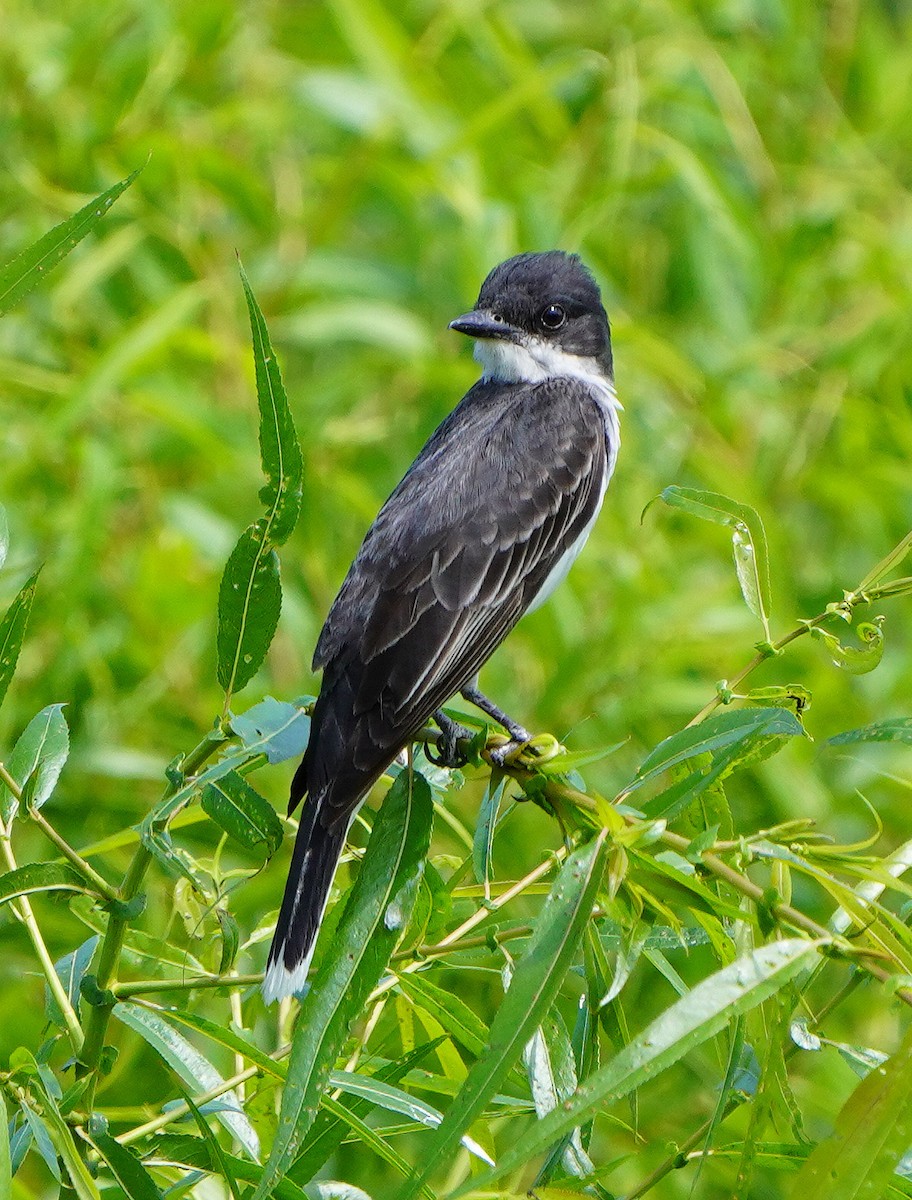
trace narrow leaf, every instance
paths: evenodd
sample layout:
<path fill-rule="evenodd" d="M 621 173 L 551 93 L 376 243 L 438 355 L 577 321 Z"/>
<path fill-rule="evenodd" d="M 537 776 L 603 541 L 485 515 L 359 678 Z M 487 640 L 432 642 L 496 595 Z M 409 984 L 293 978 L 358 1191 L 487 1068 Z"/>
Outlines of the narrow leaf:
<path fill-rule="evenodd" d="M 12 1196 L 12 1162 L 10 1146 L 8 1115 L 2 1089 L 0 1089 L 0 1196 Z"/>
<path fill-rule="evenodd" d="M 197 1136 L 185 1134 L 166 1134 L 159 1138 L 152 1158 L 154 1162 L 180 1165 L 220 1176 L 225 1165 L 229 1167 L 236 1179 L 249 1183 L 257 1183 L 262 1168 L 223 1150 L 218 1157 L 208 1142 Z M 312 1200 L 311 1196 L 298 1185 L 290 1180 L 283 1180 L 278 1183 L 275 1193 L 279 1200 Z"/>
<path fill-rule="evenodd" d="M 453 992 L 439 987 L 422 975 L 404 972 L 398 976 L 398 988 L 420 1008 L 434 1017 L 453 1039 L 472 1055 L 477 1057 L 483 1054 L 489 1032 L 487 1026 L 461 998 Z"/>
<path fill-rule="evenodd" d="M 69 732 L 62 710 L 63 704 L 54 704 L 45 708 L 32 719 L 17 741 L 7 763 L 7 770 L 23 794 L 23 807 L 40 809 L 53 792 L 69 753 Z M 9 814 L 16 809 L 16 796 L 5 786 L 0 783 L 0 810 L 8 822 Z"/>
<path fill-rule="evenodd" d="M 122 1022 L 144 1038 L 184 1083 L 201 1094 L 221 1087 L 225 1082 L 211 1063 L 155 1010 L 132 1002 L 122 1001 L 114 1005 L 113 1014 Z M 255 1162 L 259 1157 L 259 1139 L 242 1109 L 235 1093 L 228 1089 L 221 1098 L 231 1107 L 222 1109 L 214 1115 L 240 1143 Z"/>
<path fill-rule="evenodd" d="M 701 490 L 669 486 L 662 491 L 661 498 L 665 503 L 708 521 L 731 528 L 735 567 L 743 598 L 751 612 L 761 620 L 767 642 L 769 638 L 770 589 L 767 541 L 762 521 L 755 509 L 721 494 Z"/>
<path fill-rule="evenodd" d="M 231 730 L 249 749 L 265 753 L 270 764 L 301 756 L 307 748 L 310 728 L 310 717 L 303 709 L 304 705 L 312 703 L 312 698 L 301 699 L 294 704 L 277 701 L 271 697 L 267 697 L 242 714 L 231 717 Z"/>
<path fill-rule="evenodd" d="M 217 781 L 206 785 L 202 792 L 201 807 L 226 833 L 243 846 L 254 849 L 264 845 L 266 857 L 271 857 L 282 843 L 284 832 L 282 825 L 272 806 L 237 772 L 229 772 Z"/>
<path fill-rule="evenodd" d="M 36 863 L 24 866 L 0 876 L 0 905 L 19 896 L 39 892 L 59 890 L 81 892 L 90 895 L 96 895 L 78 872 L 67 864 L 59 863 Z"/>
<path fill-rule="evenodd" d="M 0 704 L 1 706 L 15 671 L 37 583 L 40 568 L 27 581 L 14 600 L 0 622 Z"/>
<path fill-rule="evenodd" d="M 912 550 L 912 530 L 893 548 L 889 554 L 876 565 L 860 583 L 856 589 L 856 593 L 863 594 L 880 584 L 889 573 L 899 565 Z"/>
<path fill-rule="evenodd" d="M 117 199 L 132 183 L 143 168 L 139 168 L 126 178 L 98 196 L 71 217 L 56 226 L 0 270 L 0 315 L 4 314 L 35 287 L 57 263 L 61 261 L 98 223 Z"/>
<path fill-rule="evenodd" d="M 762 709 L 730 710 L 709 717 L 697 725 L 688 727 L 663 740 L 647 757 L 638 769 L 635 780 L 624 790 L 631 792 L 670 768 L 704 753 L 710 753 L 742 742 L 755 735 L 770 736 L 778 735 L 787 736 L 804 735 L 804 729 L 793 713 L 781 708 L 760 708 Z"/>
<path fill-rule="evenodd" d="M 0 504 L 0 567 L 1 569 L 6 559 L 9 547 L 9 531 L 7 518 L 5 508 Z"/>
<path fill-rule="evenodd" d="M 54 968 L 72 1005 L 78 1014 L 81 982 L 89 967 L 99 940 L 99 935 L 93 935 L 74 951 L 64 956 L 54 964 Z M 45 1009 L 49 1020 L 59 1028 L 66 1029 L 66 1023 L 58 1004 L 50 989 L 45 986 Z"/>
<path fill-rule="evenodd" d="M 107 1165 L 117 1184 L 128 1200 L 162 1200 L 162 1193 L 139 1160 L 132 1151 L 115 1140 L 107 1131 L 106 1122 L 96 1116 L 89 1121 L 89 1128 L 85 1136 Z"/>
<path fill-rule="evenodd" d="M 442 1123 L 443 1115 L 434 1107 L 398 1088 L 374 1077 L 359 1075 L 344 1071 L 332 1071 L 329 1077 L 330 1086 L 368 1101 L 374 1106 L 404 1115 L 410 1119 L 431 1128 L 436 1128 Z M 462 1142 L 473 1155 L 490 1165 L 495 1165 L 487 1152 L 468 1136 L 464 1136 Z"/>
<path fill-rule="evenodd" d="M 462 1135 L 481 1113 L 549 1009 L 574 958 L 601 883 L 606 833 L 603 829 L 592 841 L 574 851 L 565 863 L 535 923 L 526 952 L 518 962 L 507 993 L 491 1025 L 486 1053 L 473 1064 L 465 1081 L 423 1156 L 420 1171 L 401 1192 L 401 1200 L 414 1195 L 441 1163 L 449 1164 Z M 560 1130 L 551 1141 L 555 1141 L 567 1131 Z"/>
<path fill-rule="evenodd" d="M 853 744 L 864 742 L 893 742 L 912 743 L 912 716 L 881 721 L 836 735 L 828 739 L 828 744 L 835 745 Z"/>
<path fill-rule="evenodd" d="M 291 1169 L 292 1178 L 308 1182 L 336 1151 L 341 1144 L 349 1127 L 347 1121 L 324 1108 L 318 1115 L 310 1129 L 301 1151 Z M 394 1084 L 404 1079 L 412 1068 L 417 1066 L 446 1039 L 440 1038 L 424 1044 L 397 1061 L 385 1064 L 372 1078 Z M 358 1117 L 365 1116 L 369 1113 L 371 1106 L 368 1101 L 359 1098 L 346 1102 L 339 1100 L 339 1106 L 346 1108 L 351 1115 Z"/>
<path fill-rule="evenodd" d="M 21 1049 L 16 1052 L 30 1076 L 30 1089 L 40 1092 L 41 1118 L 35 1122 L 30 1119 L 33 1115 L 29 1108 L 23 1108 L 36 1136 L 36 1142 L 40 1148 L 42 1137 L 49 1138 L 65 1173 L 68 1177 L 70 1186 L 78 1200 L 100 1200 L 99 1192 L 74 1141 L 72 1132 L 62 1116 L 53 1095 L 44 1087 L 41 1067 L 30 1052 Z"/>
<path fill-rule="evenodd" d="M 833 1134 L 818 1144 L 798 1174 L 791 1194 L 804 1200 L 860 1200 L 864 1197 L 879 1197 L 890 1180 L 899 1161 L 912 1142 L 912 1034 L 910 1030 L 895 1054 L 873 1070 L 860 1082 L 839 1113 Z"/>
<path fill-rule="evenodd" d="M 242 267 L 241 276 L 250 317 L 260 417 L 259 434 L 261 460 L 266 482 L 259 494 L 267 511 L 243 533 L 230 556 L 220 585 L 218 609 L 218 681 L 229 696 L 246 685 L 261 667 L 277 626 L 281 605 L 279 563 L 275 548 L 285 542 L 294 528 L 300 512 L 303 483 L 303 461 L 285 391 L 264 320 Z"/>
<path fill-rule="evenodd" d="M 278 555 L 267 539 L 267 521 L 263 517 L 242 534 L 229 557 L 221 582 L 218 601 L 217 668 L 218 682 L 229 696 L 244 687 L 253 677 L 262 665 L 278 624 L 281 606 L 281 587 Z"/>
<path fill-rule="evenodd" d="M 498 812 L 502 801 L 508 777 L 496 768 L 491 771 L 479 809 L 474 832 L 472 858 L 476 881 L 484 885 L 486 898 L 489 894 L 489 885 L 493 839 Z"/>
<path fill-rule="evenodd" d="M 771 943 L 745 955 L 695 986 L 635 1037 L 610 1062 L 581 1082 L 575 1094 L 514 1142 L 498 1160 L 497 1167 L 454 1192 L 457 1196 L 471 1188 L 484 1188 L 496 1178 L 523 1165 L 553 1144 L 555 1140 L 661 1073 L 695 1047 L 716 1034 L 731 1021 L 777 991 L 802 970 L 813 964 L 824 942 L 793 939 Z"/>
<path fill-rule="evenodd" d="M 391 787 L 375 820 L 360 872 L 315 981 L 302 1002 L 300 1018 L 293 1045 L 273 1148 L 254 1199 L 261 1200 L 272 1194 L 277 1180 L 285 1176 L 313 1122 L 331 1070 L 355 1017 L 360 1014 L 406 925 L 429 844 L 432 803 L 430 788 L 422 776 L 414 770 L 401 772 Z"/>
<path fill-rule="evenodd" d="M 854 629 L 861 645 L 844 645 L 835 634 L 813 625 L 810 630 L 811 638 L 824 643 L 834 665 L 856 675 L 865 674 L 875 669 L 881 662 L 886 641 L 881 627 L 882 617 L 872 622 L 861 622 Z"/>
<path fill-rule="evenodd" d="M 241 266 L 240 273 L 250 319 L 260 420 L 259 437 L 262 467 L 267 481 L 259 495 L 267 510 L 267 530 L 270 543 L 275 546 L 283 544 L 294 529 L 300 513 L 303 484 L 303 460 L 281 374 L 269 337 L 264 317 L 254 296 L 245 272 Z"/>

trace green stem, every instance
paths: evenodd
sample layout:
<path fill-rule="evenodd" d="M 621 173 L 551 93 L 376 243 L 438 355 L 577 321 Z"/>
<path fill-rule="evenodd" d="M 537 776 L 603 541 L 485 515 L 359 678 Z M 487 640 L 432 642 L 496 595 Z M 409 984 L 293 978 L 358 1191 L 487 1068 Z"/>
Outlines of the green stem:
<path fill-rule="evenodd" d="M 757 653 L 744 668 L 726 683 L 729 690 L 734 690 L 755 670 L 766 661 L 782 651 L 785 647 L 805 634 L 831 616 L 833 612 L 825 611 L 814 618 L 797 626 L 771 645 L 771 647 Z M 688 723 L 688 728 L 699 723 L 723 703 L 723 697 L 718 694 L 705 705 Z"/>
<path fill-rule="evenodd" d="M 83 1031 L 75 1010 L 55 969 L 52 957 L 48 951 L 30 903 L 26 896 L 19 896 L 12 906 L 25 927 L 39 961 L 49 989 L 62 1013 L 73 1050 L 77 1055 L 81 1052 L 84 1042 Z M 0 825 L 0 839 L 3 856 L 10 871 L 18 868 L 8 831 Z"/>
<path fill-rule="evenodd" d="M 128 925 L 132 917 L 128 906 L 138 895 L 143 879 L 152 859 L 149 851 L 141 841 L 135 851 L 117 895 L 117 904 L 110 915 L 101 946 L 96 974 L 97 987 L 101 992 L 112 991 Z M 80 1074 L 94 1073 L 96 1080 L 89 1087 L 86 1097 L 86 1108 L 91 1111 L 97 1074 L 113 1004 L 113 991 L 112 1002 L 93 1005 L 88 1021 L 85 1039 L 80 1056 Z M 193 777 L 206 760 L 226 741 L 228 736 L 221 726 L 216 726 L 181 762 L 182 781 Z M 169 783 L 162 799 L 167 799 L 176 792 L 181 783 Z"/>
<path fill-rule="evenodd" d="M 241 987 L 257 985 L 262 982 L 263 973 L 218 976 L 194 976 L 179 980 L 170 979 L 160 980 L 143 980 L 112 984 L 110 989 L 118 1000 L 140 995 L 174 991 L 184 991 L 225 987 Z"/>

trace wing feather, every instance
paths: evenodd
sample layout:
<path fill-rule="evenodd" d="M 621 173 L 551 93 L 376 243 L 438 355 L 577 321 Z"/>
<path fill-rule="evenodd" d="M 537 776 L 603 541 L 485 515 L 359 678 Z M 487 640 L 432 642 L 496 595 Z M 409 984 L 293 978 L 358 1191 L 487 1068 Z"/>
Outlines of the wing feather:
<path fill-rule="evenodd" d="M 344 713 L 334 712 L 332 746 L 345 746 L 349 766 L 375 776 L 431 714 L 472 678 L 526 610 L 561 557 L 592 522 L 603 494 L 609 462 L 605 422 L 598 404 L 585 385 L 561 381 L 513 387 L 506 404 L 501 388 L 475 387 L 434 435 L 372 525 L 332 608 L 317 647 L 314 665 L 327 667 L 319 708 L 333 709 L 334 680 L 344 678 Z M 332 764 L 320 761 L 320 730 L 315 720 L 312 769 L 323 781 L 332 777 Z M 340 789 L 339 805 L 351 807 L 351 798 Z M 332 788 L 324 798 L 332 809 Z"/>

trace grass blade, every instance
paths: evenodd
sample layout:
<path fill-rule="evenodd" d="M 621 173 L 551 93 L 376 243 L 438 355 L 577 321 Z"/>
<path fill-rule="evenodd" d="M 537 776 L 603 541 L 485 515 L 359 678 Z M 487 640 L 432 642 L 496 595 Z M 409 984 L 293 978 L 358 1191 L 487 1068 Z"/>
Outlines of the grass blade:
<path fill-rule="evenodd" d="M 602 832 L 574 852 L 563 867 L 537 919 L 526 953 L 519 961 L 505 997 L 491 1025 L 485 1054 L 475 1062 L 424 1155 L 420 1174 L 413 1176 L 400 1195 L 400 1200 L 413 1196 L 441 1163 L 449 1163 L 465 1131 L 481 1113 L 547 1013 L 572 962 L 590 915 L 601 882 L 606 832 Z"/>
<path fill-rule="evenodd" d="M 802 970 L 813 964 L 823 943 L 804 939 L 791 939 L 772 943 L 745 955 L 695 986 L 635 1037 L 608 1064 L 582 1081 L 574 1096 L 539 1121 L 500 1157 L 496 1168 L 473 1180 L 471 1187 L 481 1187 L 508 1172 L 522 1166 L 586 1120 L 665 1070 L 690 1050 L 713 1036 L 732 1020 L 775 993 Z M 463 1187 L 454 1194 L 461 1195 L 469 1188 Z"/>
<path fill-rule="evenodd" d="M 374 825 L 362 866 L 318 975 L 302 1003 L 300 1019 L 293 1044 L 277 1131 L 269 1159 L 254 1199 L 265 1200 L 291 1166 L 316 1115 L 329 1076 L 354 1018 L 358 1015 L 385 966 L 408 920 L 429 843 L 432 809 L 430 786 L 418 772 L 402 770 L 387 794 Z"/>
<path fill-rule="evenodd" d="M 0 270 L 0 315 L 4 314 L 33 289 L 99 222 L 116 200 L 132 183 L 143 168 L 140 167 L 126 178 L 96 197 L 71 217 L 56 226 Z"/>

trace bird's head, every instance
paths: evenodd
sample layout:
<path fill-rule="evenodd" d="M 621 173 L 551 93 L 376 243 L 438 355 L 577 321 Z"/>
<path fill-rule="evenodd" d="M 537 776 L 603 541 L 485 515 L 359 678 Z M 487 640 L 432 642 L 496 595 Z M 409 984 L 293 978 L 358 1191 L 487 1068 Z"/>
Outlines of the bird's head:
<path fill-rule="evenodd" d="M 485 378 L 506 382 L 537 382 L 557 376 L 598 377 L 610 384 L 613 377 L 609 324 L 595 279 L 577 256 L 556 250 L 540 253 L 525 253 L 505 261 L 492 270 L 482 286 L 475 309 L 451 321 L 449 328 L 476 339 L 475 358 L 483 365 Z"/>

